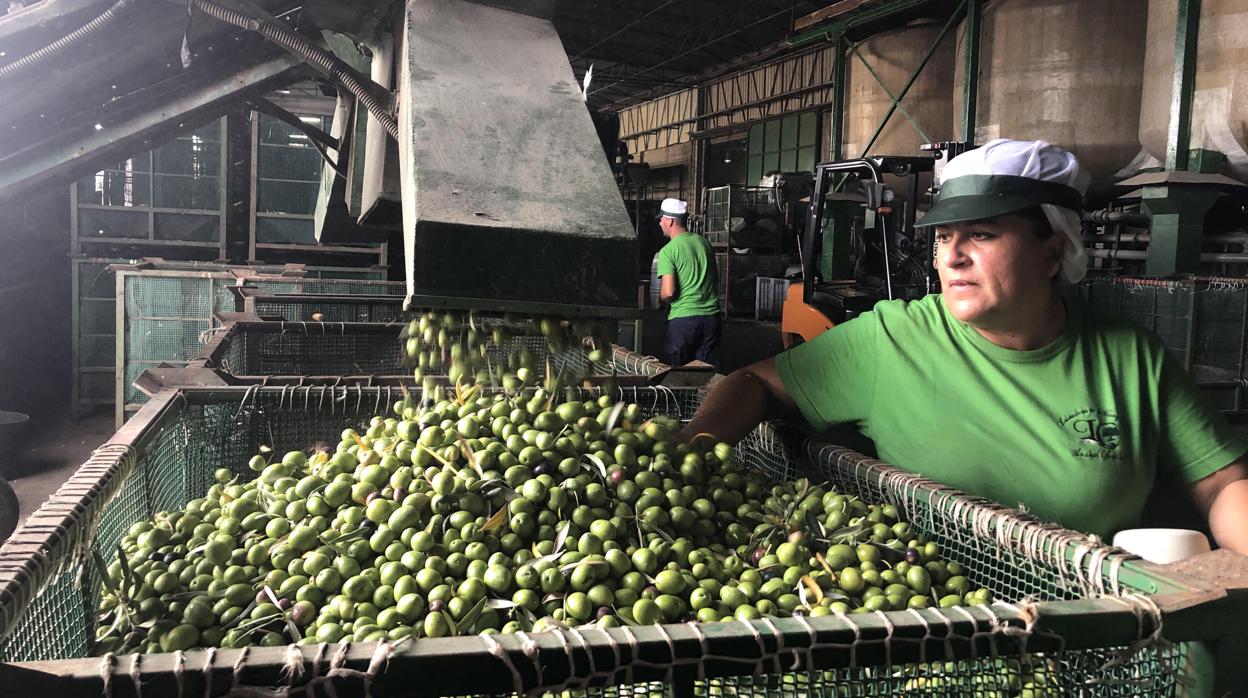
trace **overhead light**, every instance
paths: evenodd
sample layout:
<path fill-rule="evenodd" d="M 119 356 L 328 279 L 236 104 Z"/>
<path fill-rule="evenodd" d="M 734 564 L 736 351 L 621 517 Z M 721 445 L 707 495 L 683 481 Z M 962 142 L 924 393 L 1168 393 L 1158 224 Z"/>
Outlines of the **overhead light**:
<path fill-rule="evenodd" d="M 291 139 L 308 140 L 308 135 L 301 133 L 294 133 L 289 135 Z"/>
<path fill-rule="evenodd" d="M 312 124 L 321 124 L 321 117 L 317 116 L 302 116 L 299 117 L 302 122 Z"/>
<path fill-rule="evenodd" d="M 732 161 L 731 156 L 726 154 L 723 161 L 726 164 L 730 164 Z"/>
<path fill-rule="evenodd" d="M 94 123 L 94 129 L 97 131 L 101 130 L 105 127 L 100 123 L 96 123 L 95 125 Z"/>

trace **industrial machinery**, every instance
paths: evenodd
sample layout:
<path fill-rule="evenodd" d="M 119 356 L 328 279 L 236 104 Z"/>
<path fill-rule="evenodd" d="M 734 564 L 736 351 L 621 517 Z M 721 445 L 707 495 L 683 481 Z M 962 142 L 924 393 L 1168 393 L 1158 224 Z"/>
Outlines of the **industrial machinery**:
<path fill-rule="evenodd" d="M 343 243 L 376 241 L 401 228 L 409 308 L 484 309 L 546 315 L 621 318 L 637 312 L 636 236 L 567 55 L 550 19 L 555 4 L 519 0 L 483 2 L 430 0 L 292 3 L 266 0 L 237 9 L 209 0 L 170 0 L 139 12 L 125 0 L 84 24 L 93 9 L 81 0 L 52 0 L 5 19 L 0 31 L 8 53 L 24 56 L 0 67 L 0 99 L 7 122 L 24 134 L 22 143 L 0 134 L 0 199 L 79 173 L 161 134 L 216 118 L 243 102 L 280 117 L 284 110 L 264 99 L 271 90 L 315 71 L 339 103 L 329 135 L 286 114 L 284 120 L 308 134 L 327 160 L 316 215 L 319 240 Z M 109 46 L 87 63 L 75 62 L 70 46 L 88 41 Z M 56 101 L 79 85 L 61 76 L 93 71 L 87 94 Z M 49 70 L 55 75 L 51 84 L 35 86 Z M 145 89 L 139 78 L 152 76 L 158 83 Z M 181 45 L 181 66 L 168 62 Z M 141 31 L 150 41 L 123 41 Z M 110 101 L 96 82 L 116 91 Z"/>
<path fill-rule="evenodd" d="M 930 240 L 914 230 L 918 207 L 931 196 L 920 188 L 919 176 L 933 171 L 937 158 L 925 156 L 878 156 L 818 164 L 802 247 L 802 281 L 789 286 L 781 322 L 782 339 L 786 347 L 810 339 L 833 326 L 871 308 L 878 300 L 922 297 L 934 288 Z"/>

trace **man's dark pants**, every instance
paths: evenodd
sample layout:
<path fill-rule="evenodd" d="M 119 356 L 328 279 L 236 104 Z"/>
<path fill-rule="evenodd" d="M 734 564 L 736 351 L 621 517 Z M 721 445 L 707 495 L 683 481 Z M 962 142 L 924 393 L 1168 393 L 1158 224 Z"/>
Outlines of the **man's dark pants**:
<path fill-rule="evenodd" d="M 720 366 L 720 358 L 719 347 L 721 335 L 721 318 L 717 315 L 681 317 L 668 320 L 665 348 L 665 360 L 672 366 L 682 366 L 696 359 L 712 365 L 718 373 Z"/>

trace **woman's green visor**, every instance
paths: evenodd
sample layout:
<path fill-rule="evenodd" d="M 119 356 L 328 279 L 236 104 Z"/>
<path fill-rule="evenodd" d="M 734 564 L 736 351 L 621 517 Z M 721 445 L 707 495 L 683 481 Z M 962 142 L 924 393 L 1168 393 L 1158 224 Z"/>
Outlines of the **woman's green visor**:
<path fill-rule="evenodd" d="M 1082 206 L 1082 197 L 1074 187 L 1015 175 L 964 175 L 942 183 L 934 205 L 922 219 L 915 223 L 916 227 L 942 225 L 982 220 L 1020 211 L 1042 204 L 1052 204 L 1079 212 Z"/>

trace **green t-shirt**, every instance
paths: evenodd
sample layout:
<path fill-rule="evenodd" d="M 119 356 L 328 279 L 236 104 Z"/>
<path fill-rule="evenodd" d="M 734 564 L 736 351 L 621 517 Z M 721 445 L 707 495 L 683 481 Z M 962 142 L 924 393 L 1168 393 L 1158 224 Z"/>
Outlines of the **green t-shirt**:
<path fill-rule="evenodd" d="M 701 236 L 686 232 L 674 237 L 659 251 L 657 272 L 659 276 L 676 275 L 676 296 L 672 301 L 668 315 L 669 319 L 684 317 L 713 315 L 719 312 L 716 290 L 717 272 L 713 253 L 709 243 Z"/>
<path fill-rule="evenodd" d="M 1217 413 L 1205 405 L 1185 371 L 1149 332 L 1068 299 L 1068 325 L 1059 340 L 1035 351 L 1015 351 L 996 346 L 947 312 L 938 294 L 914 302 L 890 301 L 776 357 L 779 375 L 806 419 L 819 429 L 850 422 L 875 441 L 881 459 L 941 483 L 1013 507 L 1021 506 L 1039 518 L 1107 538 L 1117 531 L 1135 525 L 1158 470 L 1172 473 L 1179 482 L 1195 482 L 1242 456 L 1246 447 Z"/>

